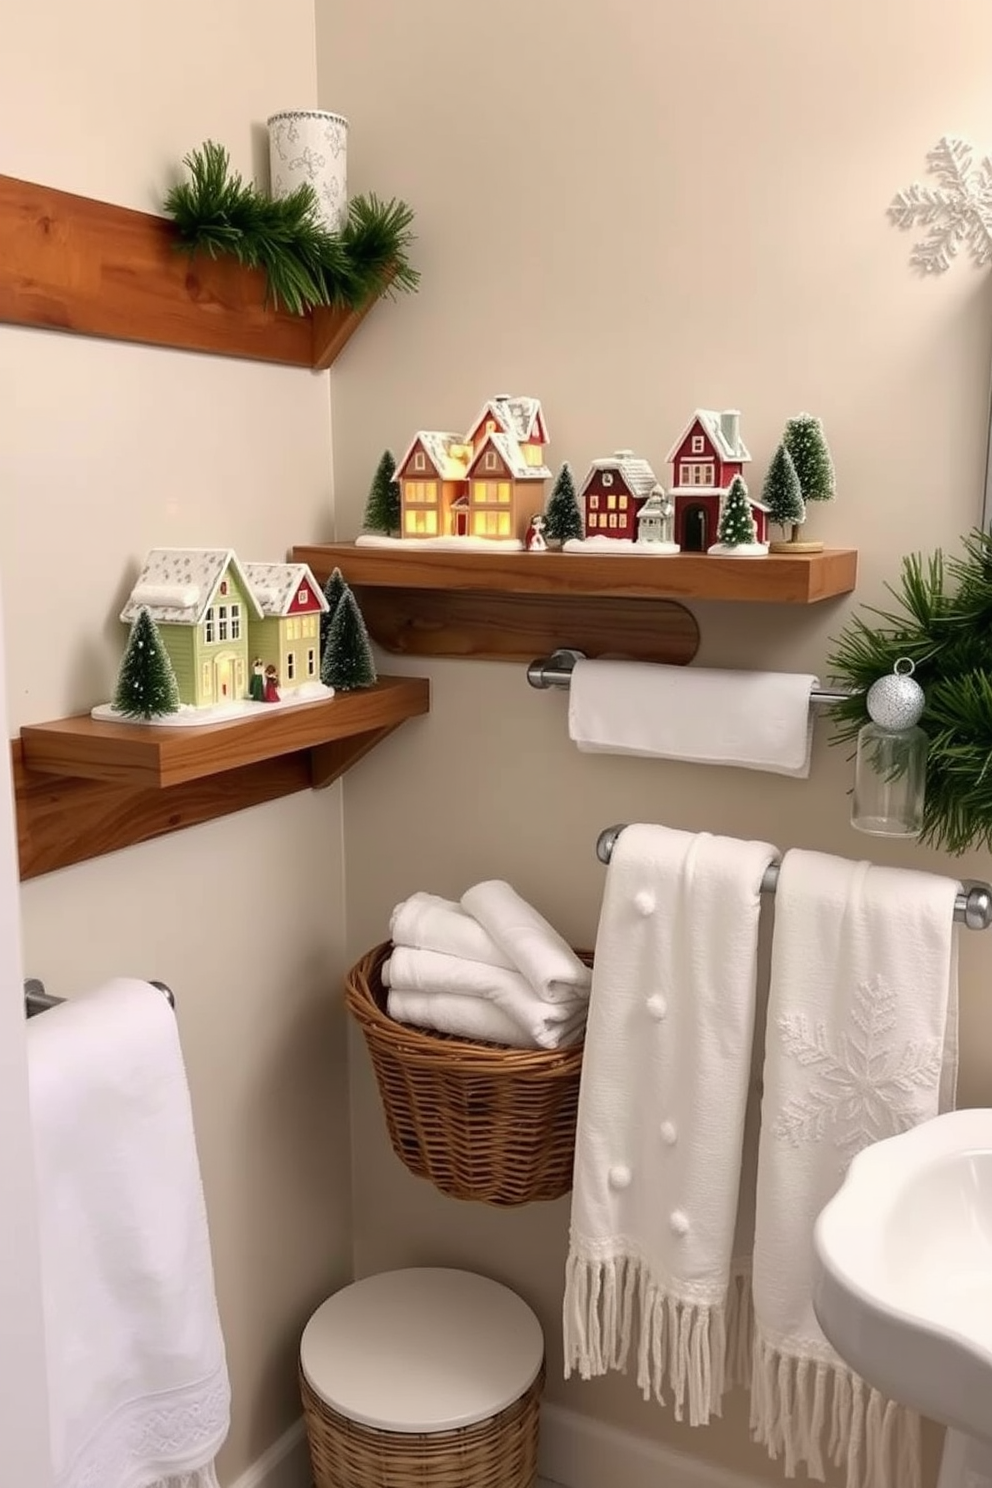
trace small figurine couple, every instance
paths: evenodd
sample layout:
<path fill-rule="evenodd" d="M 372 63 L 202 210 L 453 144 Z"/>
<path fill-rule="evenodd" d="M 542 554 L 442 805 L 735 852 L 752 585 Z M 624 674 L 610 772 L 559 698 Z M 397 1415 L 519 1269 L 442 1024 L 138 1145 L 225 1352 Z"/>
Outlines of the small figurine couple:
<path fill-rule="evenodd" d="M 252 663 L 252 674 L 250 686 L 250 696 L 253 701 L 270 703 L 280 701 L 278 686 L 279 680 L 275 666 L 271 664 L 264 666 L 261 658 L 256 657 Z"/>

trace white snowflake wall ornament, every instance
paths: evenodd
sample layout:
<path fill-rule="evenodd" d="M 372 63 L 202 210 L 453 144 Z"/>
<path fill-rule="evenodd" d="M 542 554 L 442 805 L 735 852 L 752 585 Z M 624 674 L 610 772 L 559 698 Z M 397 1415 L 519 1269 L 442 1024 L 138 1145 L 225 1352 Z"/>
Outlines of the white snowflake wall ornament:
<path fill-rule="evenodd" d="M 946 272 L 962 245 L 968 249 L 977 268 L 992 264 L 992 159 L 987 155 L 976 162 L 973 144 L 960 137 L 944 136 L 927 156 L 928 168 L 938 184 L 914 183 L 897 194 L 888 210 L 895 224 L 906 231 L 918 226 L 929 229 L 927 237 L 914 244 L 909 261 L 927 274 Z"/>

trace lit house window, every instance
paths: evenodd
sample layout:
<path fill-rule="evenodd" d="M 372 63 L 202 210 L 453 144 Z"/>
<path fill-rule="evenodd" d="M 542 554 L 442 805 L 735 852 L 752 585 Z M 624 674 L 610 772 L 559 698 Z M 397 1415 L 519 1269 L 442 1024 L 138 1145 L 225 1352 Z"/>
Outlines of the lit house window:
<path fill-rule="evenodd" d="M 610 528 L 616 528 L 618 519 L 615 512 L 609 514 L 609 524 Z"/>
<path fill-rule="evenodd" d="M 210 644 L 214 642 L 215 638 L 215 612 L 212 606 L 207 609 L 204 624 L 205 633 L 204 638 L 206 643 Z"/>
<path fill-rule="evenodd" d="M 628 507 L 628 496 L 622 494 L 619 498 L 619 506 L 621 511 L 626 511 Z"/>
<path fill-rule="evenodd" d="M 610 493 L 607 499 L 607 504 L 608 510 L 613 511 L 616 509 L 617 501 L 616 493 Z"/>
<path fill-rule="evenodd" d="M 594 494 L 590 496 L 590 509 L 594 511 L 599 509 L 599 494 Z"/>
<path fill-rule="evenodd" d="M 432 536 L 437 534 L 437 512 L 433 509 L 427 510 L 410 510 L 405 513 L 404 530 L 408 536 Z"/>
<path fill-rule="evenodd" d="M 241 637 L 241 606 L 237 603 L 232 603 L 230 607 L 230 637 L 232 641 L 238 641 Z"/>

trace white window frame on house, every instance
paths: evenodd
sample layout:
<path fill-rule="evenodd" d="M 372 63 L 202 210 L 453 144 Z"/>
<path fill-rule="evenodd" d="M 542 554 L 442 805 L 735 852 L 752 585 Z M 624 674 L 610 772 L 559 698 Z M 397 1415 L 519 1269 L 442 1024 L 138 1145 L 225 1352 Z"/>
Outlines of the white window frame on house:
<path fill-rule="evenodd" d="M 230 607 L 230 640 L 237 641 L 241 639 L 241 607 L 239 603 L 232 603 Z"/>
<path fill-rule="evenodd" d="M 413 468 L 418 471 L 422 471 L 426 469 L 425 455 L 421 451 L 415 452 L 413 463 Z"/>
<path fill-rule="evenodd" d="M 300 590 L 298 596 L 298 602 L 303 605 L 306 605 L 309 601 L 309 592 L 305 584 Z"/>
<path fill-rule="evenodd" d="M 700 455 L 705 453 L 705 443 L 704 436 L 698 433 L 691 436 L 691 454 L 696 455 Z"/>
<path fill-rule="evenodd" d="M 498 468 L 496 453 L 491 450 L 486 453 L 484 461 L 484 468 L 487 470 L 494 470 Z"/>
<path fill-rule="evenodd" d="M 613 483 L 613 475 L 609 472 L 603 472 L 601 479 L 601 485 L 605 488 L 611 487 Z"/>
<path fill-rule="evenodd" d="M 286 673 L 287 681 L 291 681 L 295 680 L 295 652 L 289 651 L 286 656 Z"/>
<path fill-rule="evenodd" d="M 226 642 L 228 638 L 228 607 L 220 604 L 217 608 L 217 638 L 219 642 Z"/>
<path fill-rule="evenodd" d="M 210 644 L 214 644 L 215 634 L 215 614 L 214 607 L 211 606 L 207 609 L 204 621 L 204 635 L 205 643 Z"/>
<path fill-rule="evenodd" d="M 315 648 L 309 647 L 307 653 L 307 674 L 310 678 L 316 675 L 316 655 Z"/>

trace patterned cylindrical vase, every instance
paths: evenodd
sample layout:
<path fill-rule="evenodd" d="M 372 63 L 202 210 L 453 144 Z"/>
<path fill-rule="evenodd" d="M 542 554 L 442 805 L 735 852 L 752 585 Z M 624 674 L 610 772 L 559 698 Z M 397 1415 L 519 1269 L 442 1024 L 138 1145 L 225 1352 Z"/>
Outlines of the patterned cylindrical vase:
<path fill-rule="evenodd" d="M 276 199 L 285 197 L 304 183 L 312 184 L 318 200 L 320 216 L 329 231 L 340 231 L 347 219 L 347 143 L 348 121 L 339 114 L 321 111 L 285 111 L 268 118 L 270 150 L 271 194 Z"/>

